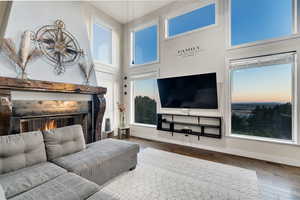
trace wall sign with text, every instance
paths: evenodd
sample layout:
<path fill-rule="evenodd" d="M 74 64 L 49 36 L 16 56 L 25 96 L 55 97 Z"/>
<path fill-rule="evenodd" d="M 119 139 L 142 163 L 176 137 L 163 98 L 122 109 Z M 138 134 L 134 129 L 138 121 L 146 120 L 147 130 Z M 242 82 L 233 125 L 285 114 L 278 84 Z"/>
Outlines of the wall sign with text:
<path fill-rule="evenodd" d="M 197 56 L 198 55 L 205 50 L 203 49 L 201 49 L 200 46 L 197 45 L 197 46 L 190 47 L 177 50 L 177 55 L 181 57 Z"/>

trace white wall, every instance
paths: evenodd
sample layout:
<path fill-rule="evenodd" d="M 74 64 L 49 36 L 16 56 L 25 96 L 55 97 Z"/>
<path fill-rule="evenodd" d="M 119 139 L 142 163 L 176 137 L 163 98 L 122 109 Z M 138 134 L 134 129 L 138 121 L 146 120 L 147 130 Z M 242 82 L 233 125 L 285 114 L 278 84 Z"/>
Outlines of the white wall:
<path fill-rule="evenodd" d="M 91 57 L 87 31 L 81 11 L 80 2 L 37 2 L 39 1 L 28 2 L 14 1 L 11 10 L 5 35 L 6 38 L 12 38 L 18 46 L 20 41 L 20 37 L 24 30 L 30 30 L 35 31 L 40 27 L 44 25 L 53 24 L 55 20 L 60 19 L 65 22 L 66 29 L 76 37 L 80 46 L 87 54 L 90 60 Z M 43 80 L 61 82 L 83 84 L 84 79 L 77 64 L 67 67 L 65 74 L 58 76 L 53 73 L 53 66 L 49 64 L 42 59 L 38 59 L 35 63 L 29 64 L 28 69 L 29 78 L 37 80 Z M 16 77 L 17 75 L 16 71 L 12 65 L 5 59 L 1 56 L 0 63 L 0 76 L 11 77 Z M 95 76 L 93 73 L 90 83 L 94 85 L 96 84 Z"/>
<path fill-rule="evenodd" d="M 151 71 L 157 71 L 160 77 L 168 77 L 211 72 L 217 72 L 218 91 L 219 101 L 219 109 L 210 111 L 206 110 L 193 110 L 191 114 L 214 115 L 222 115 L 225 131 L 227 128 L 228 111 L 226 101 L 229 97 L 226 91 L 227 81 L 226 77 L 227 71 L 226 61 L 230 58 L 238 58 L 290 51 L 295 51 L 300 52 L 300 39 L 296 38 L 273 42 L 261 45 L 232 49 L 227 49 L 227 14 L 225 1 L 218 1 L 218 25 L 208 29 L 196 31 L 192 33 L 174 38 L 168 40 L 164 39 L 164 16 L 171 12 L 189 7 L 194 7 L 206 1 L 191 0 L 183 2 L 176 2 L 169 5 L 126 25 L 124 31 L 124 75 L 130 76 Z M 173 138 L 169 133 L 157 131 L 155 128 L 132 125 L 132 132 L 135 136 L 179 144 L 244 156 L 271 161 L 293 165 L 300 166 L 300 147 L 297 145 L 291 145 L 266 142 L 235 138 L 226 136 L 224 130 L 222 139 L 216 139 L 201 137 L 200 142 L 195 135 L 186 137 L 181 134 L 175 134 Z M 156 64 L 143 66 L 134 68 L 129 68 L 130 54 L 130 29 L 153 20 L 159 20 L 160 40 L 160 62 Z M 184 58 L 177 56 L 177 50 L 198 45 L 204 50 L 197 56 L 186 57 Z M 181 112 L 180 110 L 172 109 L 159 109 L 160 112 Z M 129 93 L 124 99 L 129 108 L 131 104 Z"/>
<path fill-rule="evenodd" d="M 104 121 L 106 118 L 110 118 L 112 128 L 116 129 L 118 125 L 118 117 L 117 102 L 121 102 L 121 89 L 122 85 L 120 81 L 122 69 L 121 65 L 122 63 L 122 42 L 123 26 L 118 22 L 98 9 L 91 5 L 87 3 L 82 3 L 82 8 L 84 15 L 85 21 L 87 25 L 88 32 L 90 43 L 93 37 L 92 30 L 93 23 L 99 24 L 109 28 L 112 30 L 112 44 L 113 48 L 112 57 L 112 65 L 109 65 L 94 61 L 96 74 L 96 80 L 97 84 L 103 87 L 106 87 L 107 89 L 106 99 L 107 103 L 106 111 L 104 117 Z M 104 122 L 102 126 L 104 127 Z"/>

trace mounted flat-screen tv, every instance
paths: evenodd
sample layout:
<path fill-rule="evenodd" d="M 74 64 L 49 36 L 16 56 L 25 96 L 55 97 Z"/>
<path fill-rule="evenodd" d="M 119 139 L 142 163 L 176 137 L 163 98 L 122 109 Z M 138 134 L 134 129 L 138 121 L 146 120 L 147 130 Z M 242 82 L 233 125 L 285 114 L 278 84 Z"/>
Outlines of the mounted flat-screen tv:
<path fill-rule="evenodd" d="M 158 84 L 159 94 L 162 108 L 176 108 L 211 109 L 217 109 L 218 107 L 217 84 L 216 73 L 209 73 L 203 74 L 186 76 L 167 78 L 159 79 L 157 80 Z"/>

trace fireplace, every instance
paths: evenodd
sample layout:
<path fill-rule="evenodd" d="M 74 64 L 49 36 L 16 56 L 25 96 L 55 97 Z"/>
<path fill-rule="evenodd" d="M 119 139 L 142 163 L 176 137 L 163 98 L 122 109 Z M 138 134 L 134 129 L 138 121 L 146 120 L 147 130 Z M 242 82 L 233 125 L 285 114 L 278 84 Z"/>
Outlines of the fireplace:
<path fill-rule="evenodd" d="M 106 92 L 106 88 L 70 84 L 60 83 L 56 83 L 41 81 L 26 81 L 10 78 L 6 78 L 0 77 L 0 135 L 15 134 L 41 130 L 45 130 L 79 124 L 83 127 L 84 136 L 87 143 L 90 143 L 101 139 L 101 127 L 106 104 L 104 96 Z M 68 100 L 35 100 L 35 98 L 29 100 L 27 99 L 13 99 L 12 94 L 14 91 L 31 92 L 40 94 L 41 92 L 43 97 L 50 93 L 59 93 L 54 96 L 60 96 L 64 93 L 68 96 Z M 90 97 L 83 100 L 76 98 L 77 94 L 82 95 Z M 71 96 L 75 93 L 75 97 Z"/>
<path fill-rule="evenodd" d="M 12 133 L 22 133 L 26 132 L 42 130 L 46 130 L 68 126 L 78 124 L 82 126 L 86 142 L 93 142 L 92 133 L 93 129 L 92 116 L 92 101 L 61 101 L 53 100 L 41 101 L 19 100 L 12 100 Z"/>

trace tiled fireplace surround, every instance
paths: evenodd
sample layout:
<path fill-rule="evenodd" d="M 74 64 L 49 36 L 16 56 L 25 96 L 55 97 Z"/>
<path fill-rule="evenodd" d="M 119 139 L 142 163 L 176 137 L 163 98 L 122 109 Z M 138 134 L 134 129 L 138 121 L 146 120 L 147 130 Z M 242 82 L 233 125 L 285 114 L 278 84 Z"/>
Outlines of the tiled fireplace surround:
<path fill-rule="evenodd" d="M 101 139 L 101 129 L 106 102 L 104 96 L 106 92 L 106 88 L 79 85 L 62 83 L 57 83 L 42 81 L 36 81 L 28 80 L 24 81 L 17 79 L 0 77 L 0 135 L 15 134 L 24 132 L 49 129 L 57 127 L 61 127 L 76 124 L 81 124 L 83 128 L 86 141 L 90 143 Z M 47 95 L 53 96 L 47 100 Z M 81 95 L 86 97 L 84 98 L 77 98 Z M 29 99 L 24 96 L 32 95 Z M 58 96 L 61 97 L 56 99 L 52 97 Z M 17 98 L 13 97 L 16 93 Z M 60 98 L 63 96 L 68 98 Z M 39 96 L 44 98 L 40 99 Z M 37 97 L 33 96 L 37 94 Z"/>

